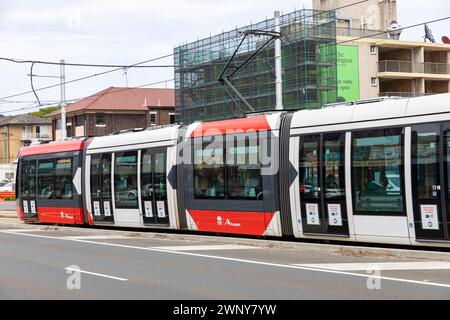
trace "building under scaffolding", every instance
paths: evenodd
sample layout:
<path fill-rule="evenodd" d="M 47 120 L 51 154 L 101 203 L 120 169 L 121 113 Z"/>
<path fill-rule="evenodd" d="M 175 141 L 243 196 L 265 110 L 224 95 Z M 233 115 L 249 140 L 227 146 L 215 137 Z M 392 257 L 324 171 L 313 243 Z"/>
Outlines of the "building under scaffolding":
<path fill-rule="evenodd" d="M 274 110 L 275 104 L 275 68 L 273 32 L 275 24 L 273 18 L 268 20 L 177 47 L 175 53 L 176 114 L 179 122 L 190 123 L 197 120 L 214 120 L 239 117 L 250 111 L 244 100 L 256 111 Z M 309 10 L 301 10 L 280 17 L 282 53 L 283 104 L 285 110 L 312 108 L 319 108 L 325 104 L 335 102 L 337 97 L 336 50 L 336 25 L 334 12 L 320 12 Z M 219 78 L 224 73 L 232 74 L 237 71 L 229 81 L 238 92 L 229 89 Z"/>

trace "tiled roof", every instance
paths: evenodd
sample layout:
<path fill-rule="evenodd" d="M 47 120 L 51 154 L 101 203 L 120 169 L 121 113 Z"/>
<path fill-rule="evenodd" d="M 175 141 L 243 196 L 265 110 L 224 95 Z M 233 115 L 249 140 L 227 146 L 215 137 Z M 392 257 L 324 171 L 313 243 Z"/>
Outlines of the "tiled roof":
<path fill-rule="evenodd" d="M 0 126 L 7 125 L 24 125 L 43 124 L 51 124 L 51 122 L 49 119 L 45 119 L 33 116 L 29 114 L 22 114 L 20 115 L 10 116 L 0 117 Z"/>
<path fill-rule="evenodd" d="M 158 106 L 163 107 L 174 108 L 175 102 L 174 89 L 139 88 L 129 88 L 111 87 L 86 98 L 85 98 L 66 107 L 66 112 L 69 113 L 86 110 L 95 111 L 99 110 L 104 111 L 108 110 L 113 111 L 147 111 L 149 107 L 154 107 Z M 61 112 L 57 111 L 50 114 L 50 116 L 58 115 Z"/>

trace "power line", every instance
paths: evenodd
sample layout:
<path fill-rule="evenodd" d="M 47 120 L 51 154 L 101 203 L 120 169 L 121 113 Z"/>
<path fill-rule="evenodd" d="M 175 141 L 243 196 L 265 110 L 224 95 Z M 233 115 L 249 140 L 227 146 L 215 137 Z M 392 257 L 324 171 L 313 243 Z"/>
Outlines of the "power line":
<path fill-rule="evenodd" d="M 157 59 L 153 59 L 148 61 L 137 64 L 128 65 L 106 64 L 77 63 L 73 63 L 65 62 L 64 65 L 66 66 L 79 67 L 87 67 L 110 68 L 122 68 L 120 69 L 129 68 L 165 68 L 174 67 L 174 65 L 157 65 L 145 66 L 139 65 L 148 62 L 154 61 Z M 32 63 L 36 64 L 55 65 L 61 65 L 61 62 L 49 61 L 45 61 L 29 59 L 22 59 L 14 58 L 0 57 L 0 60 L 21 64 L 25 64 Z M 310 18 L 328 13 L 334 11 L 346 8 L 352 6 L 364 3 L 370 0 L 363 0 L 358 2 L 353 3 L 325 11 L 321 11 L 305 17 L 303 18 Z M 283 21 L 283 25 L 296 20 L 297 20 L 297 17 L 293 17 L 293 18 Z M 168 57 L 175 55 L 172 53 L 161 57 L 157 60 Z M 220 41 L 227 40 L 236 36 L 231 37 L 226 39 L 222 38 L 221 37 Z M 260 30 L 265 30 L 273 27 L 269 26 Z"/>
<path fill-rule="evenodd" d="M 85 80 L 95 77 L 103 75 L 122 70 L 124 68 L 120 67 L 122 68 L 117 68 L 110 70 L 98 73 L 93 74 L 86 76 L 61 83 L 44 87 L 40 88 L 34 90 L 35 92 L 45 90 L 56 87 L 58 87 L 62 84 L 67 84 Z M 159 57 L 140 62 L 129 67 L 131 67 L 139 65 L 158 60 L 174 55 L 172 54 L 168 55 L 162 56 Z M 1 97 L 0 100 L 3 100 L 28 94 L 33 93 L 33 91 L 27 91 L 25 92 L 19 93 L 4 97 Z"/>
<path fill-rule="evenodd" d="M 76 79 L 65 82 L 63 84 L 67 84 L 85 80 L 95 77 L 114 72 L 121 70 L 123 70 L 123 65 L 114 69 L 103 72 L 90 75 Z M 351 42 L 362 39 L 372 37 L 389 33 L 389 31 L 384 31 L 376 33 L 339 42 L 331 45 L 336 45 L 344 43 Z M 307 18 L 312 17 L 323 14 L 327 12 L 335 11 L 343 8 L 363 3 L 369 1 L 367 0 L 354 3 L 327 11 L 322 11 L 306 17 Z M 446 17 L 438 19 L 429 21 L 405 27 L 397 29 L 402 30 L 411 28 L 426 24 L 430 24 L 436 22 L 442 21 L 450 18 L 450 17 Z M 145 63 L 158 60 L 172 56 L 177 53 L 172 53 L 163 56 L 147 60 L 133 65 L 127 66 L 128 68 L 138 66 Z M 10 102 L 4 99 L 11 98 L 31 93 L 34 91 L 27 91 L 27 92 L 11 95 L 6 97 L 0 98 L 0 101 Z M 58 84 L 54 85 L 36 89 L 35 91 L 39 91 L 61 86 Z M 77 64 L 64 64 L 67 65 L 100 66 L 111 67 L 116 65 L 99 65 Z M 151 67 L 177 67 L 174 65 L 165 65 L 163 66 L 148 66 Z M 30 60 L 21 60 L 15 62 L 22 63 L 30 63 Z M 285 24 L 291 21 L 297 20 L 297 17 L 282 22 Z M 222 42 L 225 38 L 221 38 L 215 42 Z M 274 57 L 270 57 L 262 60 L 272 60 Z M 158 82 L 162 83 L 175 80 L 175 79 Z M 59 64 L 60 66 L 61 63 L 52 62 L 51 64 Z M 227 38 L 236 38 L 235 34 L 234 36 Z M 272 27 L 268 27 L 264 29 L 271 28 Z M 222 62 L 217 64 L 223 64 Z M 18 109 L 19 111 L 24 109 Z M 9 112 L 14 112 L 12 111 L 6 111 Z M 146 86 L 151 84 L 147 84 Z M 4 58 L 10 60 L 10 59 Z"/>
<path fill-rule="evenodd" d="M 408 26 L 395 29 L 395 31 L 400 31 L 420 26 L 437 22 L 450 19 L 450 16 L 446 17 L 445 17 L 433 20 Z M 383 31 L 369 35 L 363 36 L 349 40 L 341 41 L 342 42 L 337 42 L 336 45 L 344 43 L 353 42 L 359 40 L 389 33 L 390 31 Z"/>
<path fill-rule="evenodd" d="M 115 69 L 103 72 L 94 74 L 69 81 L 58 84 L 40 88 L 33 90 L 0 98 L 0 100 L 3 100 L 28 94 L 33 93 L 36 95 L 36 91 L 44 90 L 67 84 L 85 80 L 95 77 L 114 72 L 122 70 L 125 68 L 144 67 L 140 65 L 150 62 L 163 59 L 169 57 L 173 56 L 177 53 L 172 53 L 131 65 L 123 66 L 125 65 L 117 66 L 119 65 L 86 64 L 68 63 L 64 63 L 64 65 L 71 66 L 96 67 L 107 67 Z M 6 58 L 0 57 L 0 60 L 23 64 L 28 63 L 35 63 L 55 65 L 61 65 L 61 62 L 55 62 L 31 60 L 25 60 L 10 58 Z M 339 7 L 326 11 L 317 12 L 311 15 L 302 18 L 309 18 L 313 17 L 359 4 L 361 4 L 370 1 L 368 0 L 364 0 L 346 5 Z M 145 66 L 151 68 L 169 68 L 178 67 L 175 65 L 163 65 L 159 66 Z M 235 34 L 226 39 L 222 38 L 215 41 L 219 43 L 225 40 L 236 38 Z M 283 24 L 287 24 L 292 21 L 296 21 L 298 17 L 294 16 L 294 17 L 283 22 Z M 262 28 L 261 30 L 269 29 L 274 26 L 267 26 L 266 28 Z"/>
<path fill-rule="evenodd" d="M 110 70 L 103 72 L 94 74 L 76 79 L 64 82 L 64 84 L 67 84 L 85 80 L 102 75 L 118 71 L 124 68 L 115 68 L 117 69 Z M 359 40 L 389 33 L 391 31 L 384 31 L 348 40 L 338 42 L 331 45 L 336 45 L 345 43 L 352 42 Z M 412 28 L 420 26 L 425 24 L 429 24 L 445 20 L 450 19 L 450 17 L 445 17 L 443 18 L 437 19 L 408 26 L 397 29 L 398 30 L 403 30 Z M 159 60 L 164 58 L 169 57 L 174 55 L 174 53 L 144 61 L 133 65 L 134 66 L 142 64 L 153 61 Z M 21 93 L 12 95 L 0 98 L 0 101 L 15 97 L 21 96 L 27 94 L 33 93 L 33 91 L 28 91 Z M 36 89 L 35 91 L 39 91 L 48 89 L 60 86 L 60 84 L 55 84 L 57 85 L 53 85 Z M 273 59 L 272 57 L 271 58 L 267 58 L 264 60 L 269 60 Z M 162 82 L 167 82 L 166 80 Z"/>
<path fill-rule="evenodd" d="M 169 82 L 176 80 L 174 78 L 145 84 L 133 87 L 123 88 L 120 89 L 112 92 L 107 92 L 101 95 L 102 96 L 113 93 L 115 93 L 128 90 L 136 89 L 150 86 Z M 54 103 L 48 103 L 39 105 L 41 106 L 36 105 L 37 101 L 34 101 L 31 105 L 21 108 L 2 112 L 2 114 L 6 114 L 14 112 L 23 111 L 25 111 L 41 107 L 54 105 Z M 92 96 L 92 97 L 96 99 L 99 98 L 94 95 L 84 97 L 75 99 L 67 100 L 68 101 L 80 101 L 80 100 L 88 98 Z"/>
<path fill-rule="evenodd" d="M 65 67 L 66 66 L 77 67 L 86 67 L 109 68 L 122 68 L 120 69 L 129 68 L 160 68 L 169 67 L 172 65 L 149 65 L 151 66 L 146 65 L 142 66 L 143 65 L 128 65 L 106 64 L 100 64 L 78 63 L 64 63 Z M 0 57 L 0 60 L 16 63 L 22 64 L 35 63 L 33 64 L 55 65 L 59 66 L 63 64 L 63 63 L 59 62 L 44 61 L 34 60 L 26 60 L 11 58 Z M 172 55 L 172 54 L 167 57 Z"/>

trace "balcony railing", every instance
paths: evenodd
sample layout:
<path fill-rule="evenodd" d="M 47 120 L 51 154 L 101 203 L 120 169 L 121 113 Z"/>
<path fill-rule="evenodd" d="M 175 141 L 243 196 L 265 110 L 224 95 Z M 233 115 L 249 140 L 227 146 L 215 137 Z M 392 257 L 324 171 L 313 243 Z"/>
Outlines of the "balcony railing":
<path fill-rule="evenodd" d="M 379 95 L 381 97 L 407 97 L 405 98 L 413 97 L 417 97 L 435 94 L 437 93 L 423 93 L 405 92 L 380 92 Z"/>
<path fill-rule="evenodd" d="M 344 36 L 357 38 L 362 37 L 367 37 L 379 39 L 388 39 L 388 35 L 386 33 L 382 33 L 382 31 L 374 30 L 357 29 L 341 27 L 336 27 L 336 35 L 339 36 Z"/>
<path fill-rule="evenodd" d="M 443 74 L 450 74 L 450 64 L 443 63 L 419 62 L 402 61 L 392 60 L 384 60 L 378 62 L 378 72 L 392 72 L 415 73 Z"/>
<path fill-rule="evenodd" d="M 51 137 L 49 133 L 32 134 L 30 133 L 22 133 L 21 138 L 22 141 L 28 141 L 37 140 L 46 141 L 51 140 Z"/>

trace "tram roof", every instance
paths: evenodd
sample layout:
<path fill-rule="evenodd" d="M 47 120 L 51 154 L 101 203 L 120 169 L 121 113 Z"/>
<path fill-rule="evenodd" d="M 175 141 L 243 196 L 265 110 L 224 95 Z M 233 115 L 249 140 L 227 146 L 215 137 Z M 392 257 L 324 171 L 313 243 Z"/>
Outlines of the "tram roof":
<path fill-rule="evenodd" d="M 402 118 L 450 113 L 450 93 L 432 95 L 412 98 L 394 98 L 371 102 L 360 102 L 348 104 L 338 104 L 320 109 L 310 110 L 303 110 L 295 112 L 292 121 L 291 127 L 296 128 L 353 123 L 366 121 L 385 120 L 396 118 Z"/>
<path fill-rule="evenodd" d="M 67 152 L 82 151 L 84 146 L 84 139 L 79 140 L 75 140 L 57 141 L 43 144 L 32 145 L 21 149 L 19 153 L 19 157 L 49 154 Z"/>

